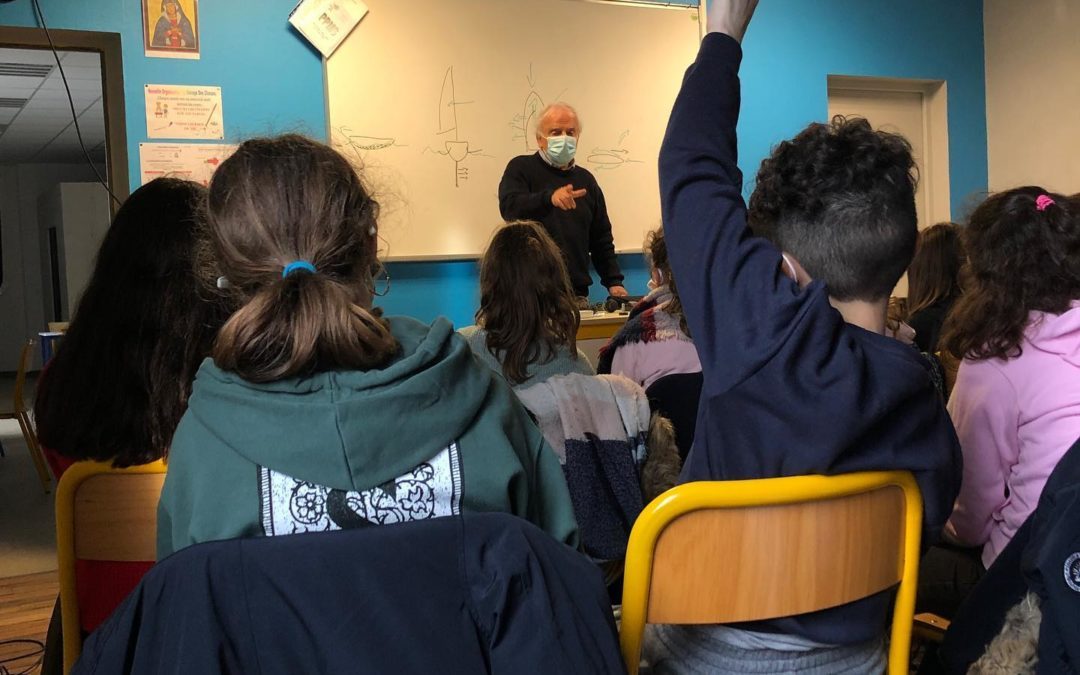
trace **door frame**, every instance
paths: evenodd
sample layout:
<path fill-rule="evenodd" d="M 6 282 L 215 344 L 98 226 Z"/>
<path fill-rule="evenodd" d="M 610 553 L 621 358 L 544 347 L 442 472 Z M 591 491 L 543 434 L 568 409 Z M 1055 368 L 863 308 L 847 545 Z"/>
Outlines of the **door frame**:
<path fill-rule="evenodd" d="M 924 147 L 926 156 L 922 160 L 931 180 L 923 182 L 926 176 L 919 177 L 927 196 L 928 204 L 928 222 L 919 223 L 921 230 L 935 223 L 952 220 L 949 162 L 949 145 L 947 91 L 947 81 L 940 80 L 834 75 L 828 75 L 827 80 L 828 93 L 839 92 L 861 92 L 866 93 L 891 92 L 917 93 L 922 95 Z"/>
<path fill-rule="evenodd" d="M 49 29 L 57 51 L 95 52 L 101 55 L 103 109 L 104 115 L 107 164 L 106 180 L 111 191 L 122 204 L 130 192 L 121 37 L 118 33 L 60 29 Z M 39 28 L 0 26 L 0 47 L 50 50 L 50 44 L 43 30 Z M 119 206 L 115 201 L 110 200 L 111 209 L 114 216 Z"/>

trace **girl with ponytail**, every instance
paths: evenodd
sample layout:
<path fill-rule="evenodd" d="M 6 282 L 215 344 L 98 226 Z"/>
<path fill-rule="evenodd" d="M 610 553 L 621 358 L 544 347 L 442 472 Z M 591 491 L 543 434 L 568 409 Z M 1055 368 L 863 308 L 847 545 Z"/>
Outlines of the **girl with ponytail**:
<path fill-rule="evenodd" d="M 203 253 L 204 279 L 220 278 L 234 310 L 197 375 L 188 409 L 176 432 L 158 515 L 159 557 L 199 541 L 248 536 L 267 536 L 410 521 L 473 511 L 505 511 L 525 517 L 564 542 L 576 543 L 577 532 L 567 491 L 557 459 L 506 384 L 475 361 L 463 339 L 441 318 L 428 325 L 403 317 L 386 318 L 374 305 L 378 206 L 348 162 L 333 149 L 298 135 L 247 141 L 215 172 L 207 199 Z"/>

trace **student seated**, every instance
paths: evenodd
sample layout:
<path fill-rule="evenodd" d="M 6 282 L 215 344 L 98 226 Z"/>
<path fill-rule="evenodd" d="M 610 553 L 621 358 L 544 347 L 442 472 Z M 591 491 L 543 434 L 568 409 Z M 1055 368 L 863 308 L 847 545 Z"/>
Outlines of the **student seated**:
<path fill-rule="evenodd" d="M 911 146 L 900 136 L 873 130 L 864 119 L 812 124 L 793 139 L 780 143 L 761 166 L 750 203 L 750 232 L 736 157 L 741 39 L 756 4 L 755 0 L 709 0 L 707 13 L 708 31 L 675 104 L 660 154 L 660 184 L 665 232 L 686 315 L 702 363 L 704 380 L 696 439 L 681 476 L 684 481 L 742 479 L 879 470 L 912 470 L 924 499 L 924 540 L 931 543 L 943 525 L 959 486 L 959 453 L 954 431 L 919 352 L 884 334 L 888 296 L 912 259 L 917 233 Z M 654 626 L 646 636 L 645 655 L 655 673 L 838 672 L 879 673 L 885 666 L 884 639 L 892 594 L 886 591 L 861 601 L 809 614 L 738 626 Z"/>
<path fill-rule="evenodd" d="M 938 351 L 938 342 L 945 319 L 950 309 L 961 293 L 959 277 L 963 254 L 959 227 L 953 223 L 940 223 L 926 229 L 920 233 L 914 257 L 908 271 L 909 288 L 906 323 L 914 329 L 914 343 L 922 352 L 932 354 Z"/>
<path fill-rule="evenodd" d="M 480 262 L 480 307 L 475 315 L 476 325 L 463 328 L 460 332 L 480 361 L 505 378 L 515 388 L 531 386 L 554 376 L 575 373 L 589 375 L 596 374 L 588 359 L 576 346 L 576 335 L 580 320 L 576 300 L 561 252 L 542 226 L 532 221 L 513 221 L 500 228 L 495 234 Z"/>
<path fill-rule="evenodd" d="M 597 372 L 603 374 L 615 374 L 627 377 L 647 389 L 664 375 L 701 372 L 701 364 L 691 338 L 670 263 L 663 228 L 648 233 L 643 249 L 650 267 L 650 293 L 634 306 L 626 323 L 600 351 Z"/>
<path fill-rule="evenodd" d="M 676 484 L 681 464 L 672 426 L 668 420 L 651 412 L 646 392 L 636 383 L 622 376 L 569 374 L 550 378 L 544 382 L 516 390 L 520 399 L 532 415 L 562 465 L 580 529 L 583 552 L 596 561 L 623 561 L 632 526 L 646 503 Z"/>
<path fill-rule="evenodd" d="M 216 332 L 228 315 L 222 303 L 200 291 L 193 266 L 198 211 L 206 191 L 196 183 L 170 178 L 158 178 L 134 191 L 119 209 L 102 242 L 88 283 L 61 346 L 38 378 L 34 412 L 42 450 L 58 481 L 69 466 L 80 460 L 94 460 L 122 467 L 149 463 L 166 456 L 177 425 L 186 408 L 195 371 L 209 353 Z M 75 569 L 81 630 L 93 632 L 117 607 L 150 568 L 153 562 L 77 560 Z M 62 647 L 58 604 L 49 631 L 42 673 L 59 672 Z"/>
<path fill-rule="evenodd" d="M 920 573 L 919 608 L 949 616 L 1033 510 L 1049 475 L 1080 432 L 1080 205 L 1038 187 L 1023 187 L 993 195 L 974 211 L 963 234 L 968 257 L 964 275 L 965 294 L 955 304 L 946 325 L 942 346 L 961 362 L 948 407 L 963 451 L 963 480 L 960 494 L 944 531 L 947 544 L 929 551 Z"/>
<path fill-rule="evenodd" d="M 209 353 L 215 336 L 228 314 L 223 304 L 209 293 L 201 293 L 193 266 L 198 211 L 206 191 L 195 182 L 159 177 L 133 192 L 119 209 L 99 249 L 92 274 L 61 346 L 38 380 L 34 412 L 44 452 L 57 478 L 76 460 L 95 460 L 123 467 L 153 462 L 166 455 L 176 427 L 185 410 L 196 368 Z"/>
<path fill-rule="evenodd" d="M 1080 623 L 1076 619 L 1080 604 L 1080 557 L 1076 555 L 1076 542 L 1080 537 L 1080 441 L 1076 441 L 1063 456 L 1047 480 L 1036 508 L 997 557 L 954 615 L 940 647 L 920 664 L 919 675 L 980 673 L 1010 675 L 1033 674 L 1037 664 L 1041 672 L 1076 672 L 1065 663 L 1080 664 Z"/>
<path fill-rule="evenodd" d="M 226 278 L 235 312 L 221 329 L 209 359 L 199 369 L 188 408 L 174 436 L 168 472 L 158 510 L 158 558 L 197 542 L 240 537 L 268 536 L 396 523 L 478 511 L 503 511 L 526 518 L 558 540 L 576 545 L 577 531 L 566 486 L 557 459 L 508 386 L 478 362 L 445 318 L 426 325 L 405 317 L 384 318 L 372 304 L 378 207 L 349 163 L 331 148 L 298 135 L 246 141 L 218 168 L 210 185 L 206 211 L 209 263 Z"/>

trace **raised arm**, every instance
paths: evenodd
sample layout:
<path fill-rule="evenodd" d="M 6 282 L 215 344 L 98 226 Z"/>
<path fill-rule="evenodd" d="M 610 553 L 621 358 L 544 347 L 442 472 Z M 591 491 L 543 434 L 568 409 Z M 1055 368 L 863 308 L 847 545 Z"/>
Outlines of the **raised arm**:
<path fill-rule="evenodd" d="M 740 104 L 739 66 L 743 54 L 739 43 L 757 0 L 711 0 L 708 4 L 710 33 L 703 40 L 696 62 L 688 69 L 672 112 L 660 154 L 659 169 L 663 221 L 674 270 L 690 328 L 703 365 L 707 389 L 727 389 L 772 357 L 804 301 L 796 284 L 781 273 L 781 253 L 767 241 L 752 236 L 747 224 L 746 207 L 742 197 L 742 176 L 737 164 L 737 126 Z"/>

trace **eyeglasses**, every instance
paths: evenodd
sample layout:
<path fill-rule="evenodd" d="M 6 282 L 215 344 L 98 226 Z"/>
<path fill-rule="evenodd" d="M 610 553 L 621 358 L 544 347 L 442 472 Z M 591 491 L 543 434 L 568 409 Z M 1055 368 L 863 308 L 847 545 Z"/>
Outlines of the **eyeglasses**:
<path fill-rule="evenodd" d="M 379 261 L 374 266 L 372 273 L 372 292 L 374 296 L 383 297 L 389 293 L 391 286 L 391 279 L 387 269 L 383 263 Z"/>

